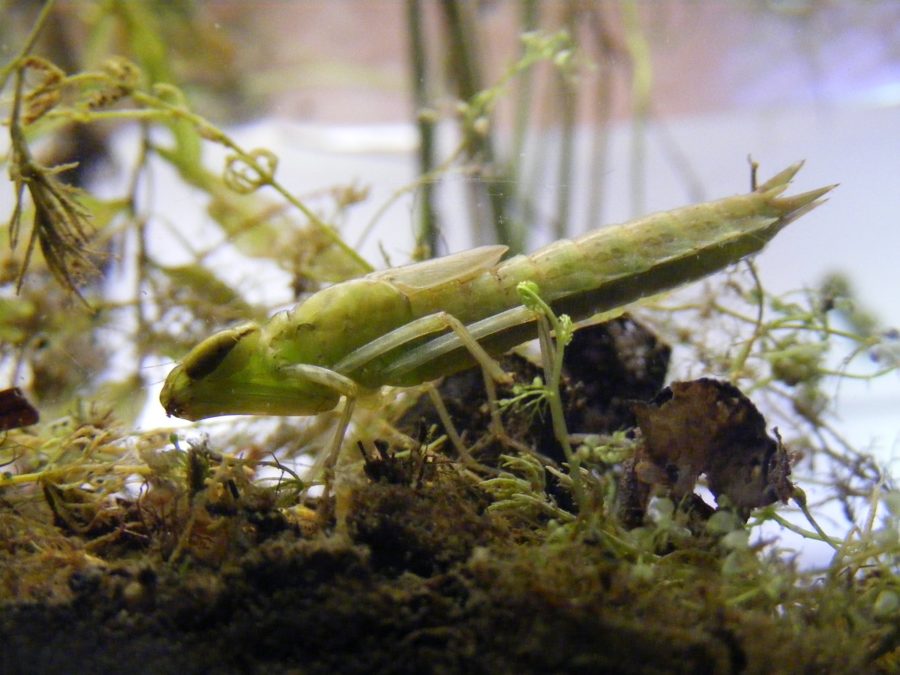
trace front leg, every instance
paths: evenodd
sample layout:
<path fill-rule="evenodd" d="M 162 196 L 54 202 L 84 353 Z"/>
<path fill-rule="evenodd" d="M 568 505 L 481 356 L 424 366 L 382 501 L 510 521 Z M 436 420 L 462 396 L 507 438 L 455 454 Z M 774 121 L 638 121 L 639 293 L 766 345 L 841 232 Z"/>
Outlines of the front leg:
<path fill-rule="evenodd" d="M 324 487 L 321 504 L 320 516 L 326 512 L 335 477 L 335 466 L 339 457 L 340 449 L 351 420 L 356 401 L 359 395 L 359 386 L 351 379 L 331 369 L 308 364 L 294 364 L 284 369 L 310 381 L 332 389 L 344 398 L 344 407 L 335 430 L 326 448 L 323 470 Z M 336 509 L 336 530 L 341 533 L 346 531 L 346 515 L 343 509 Z"/>
<path fill-rule="evenodd" d="M 355 403 L 359 396 L 359 386 L 350 378 L 334 370 L 319 366 L 307 364 L 295 364 L 285 367 L 285 370 L 305 379 L 333 390 L 344 398 L 345 404 L 336 430 L 327 447 L 325 465 L 326 472 L 332 470 L 337 460 L 342 441 L 350 422 Z"/>

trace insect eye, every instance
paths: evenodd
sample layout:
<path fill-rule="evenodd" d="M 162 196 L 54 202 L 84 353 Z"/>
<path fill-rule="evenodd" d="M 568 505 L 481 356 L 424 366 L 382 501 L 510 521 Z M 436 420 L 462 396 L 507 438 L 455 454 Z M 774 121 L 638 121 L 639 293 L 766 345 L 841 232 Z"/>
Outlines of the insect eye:
<path fill-rule="evenodd" d="M 242 338 L 254 330 L 251 326 L 224 331 L 205 340 L 195 347 L 184 360 L 182 366 L 186 375 L 193 380 L 201 379 L 212 373 L 222 362 L 234 348 Z"/>

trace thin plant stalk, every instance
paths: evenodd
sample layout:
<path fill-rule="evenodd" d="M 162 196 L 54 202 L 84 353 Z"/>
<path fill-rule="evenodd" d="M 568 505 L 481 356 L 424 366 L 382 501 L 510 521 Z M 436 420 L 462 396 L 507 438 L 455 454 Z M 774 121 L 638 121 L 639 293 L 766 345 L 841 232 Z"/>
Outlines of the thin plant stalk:
<path fill-rule="evenodd" d="M 407 0 L 407 28 L 409 35 L 409 48 L 414 110 L 419 137 L 418 159 L 419 175 L 429 175 L 435 168 L 435 117 L 427 112 L 430 106 L 429 95 L 429 73 L 422 15 L 422 0 Z M 416 243 L 417 259 L 424 259 L 434 255 L 438 252 L 439 230 L 434 202 L 435 194 L 435 182 L 425 180 L 420 187 L 420 201 L 415 239 Z"/>

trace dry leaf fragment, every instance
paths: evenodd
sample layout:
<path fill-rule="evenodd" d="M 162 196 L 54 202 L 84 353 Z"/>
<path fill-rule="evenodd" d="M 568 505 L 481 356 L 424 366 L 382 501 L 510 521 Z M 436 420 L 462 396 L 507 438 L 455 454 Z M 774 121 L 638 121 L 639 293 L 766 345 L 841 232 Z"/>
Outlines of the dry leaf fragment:
<path fill-rule="evenodd" d="M 39 421 L 39 413 L 26 398 L 20 389 L 16 387 L 0 390 L 0 431 L 4 431 L 32 425 Z"/>
<path fill-rule="evenodd" d="M 628 465 L 622 482 L 627 513 L 633 517 L 644 512 L 652 487 L 661 488 L 677 500 L 692 494 L 699 476 L 705 473 L 711 491 L 718 498 L 724 496 L 742 511 L 788 499 L 792 493 L 789 459 L 780 441 L 766 434 L 766 421 L 750 400 L 733 384 L 708 378 L 676 383 L 665 389 L 650 403 L 636 403 L 633 408 L 644 441 L 633 461 Z"/>

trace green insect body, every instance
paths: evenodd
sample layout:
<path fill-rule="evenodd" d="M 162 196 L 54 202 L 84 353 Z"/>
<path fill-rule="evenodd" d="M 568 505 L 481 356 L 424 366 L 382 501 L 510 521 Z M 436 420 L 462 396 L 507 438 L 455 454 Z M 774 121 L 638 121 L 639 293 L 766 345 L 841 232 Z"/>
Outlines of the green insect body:
<path fill-rule="evenodd" d="M 230 414 L 310 415 L 334 408 L 350 384 L 369 390 L 385 385 L 410 386 L 450 374 L 475 363 L 472 345 L 466 348 L 458 330 L 450 330 L 447 316 L 458 321 L 489 354 L 498 354 L 535 336 L 535 315 L 523 307 L 516 286 L 523 281 L 537 282 L 543 299 L 558 313 L 567 313 L 577 321 L 703 277 L 760 250 L 784 226 L 817 206 L 833 185 L 791 197 L 781 196 L 802 164 L 793 165 L 748 194 L 664 212 L 589 233 L 574 240 L 559 240 L 529 255 L 519 255 L 502 262 L 505 246 L 487 246 L 429 261 L 378 272 L 324 289 L 289 311 L 276 314 L 264 325 L 246 324 L 220 332 L 197 345 L 169 375 L 160 398 L 168 414 L 192 420 Z"/>

